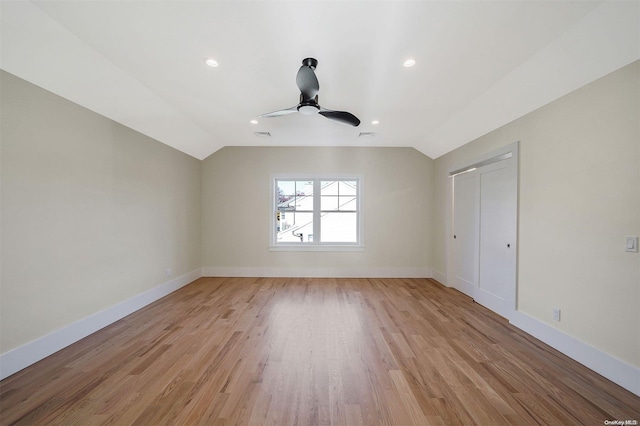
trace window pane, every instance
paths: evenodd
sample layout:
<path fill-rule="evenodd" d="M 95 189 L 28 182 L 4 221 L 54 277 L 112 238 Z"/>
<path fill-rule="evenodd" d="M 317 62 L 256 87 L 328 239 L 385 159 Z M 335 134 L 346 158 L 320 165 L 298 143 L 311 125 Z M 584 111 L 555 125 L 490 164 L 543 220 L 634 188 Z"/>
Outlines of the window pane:
<path fill-rule="evenodd" d="M 324 194 L 321 198 L 321 210 L 324 211 L 333 211 L 338 210 L 338 197 L 336 196 L 324 196 Z"/>
<path fill-rule="evenodd" d="M 357 206 L 356 197 L 354 196 L 340 196 L 339 199 L 339 210 L 342 211 L 355 211 L 357 210 Z"/>
<path fill-rule="evenodd" d="M 323 213 L 321 220 L 321 242 L 326 243 L 336 242 L 355 243 L 357 242 L 357 212 L 332 212 L 330 213 Z"/>
<path fill-rule="evenodd" d="M 321 181 L 321 195 L 338 195 L 339 187 L 339 182 L 337 181 Z"/>
<path fill-rule="evenodd" d="M 290 204 L 295 207 L 295 210 L 302 211 L 313 211 L 314 207 L 314 201 L 312 193 L 311 195 L 297 195 L 295 198 L 295 203 Z"/>
<path fill-rule="evenodd" d="M 276 223 L 277 235 L 277 242 L 313 242 L 313 213 L 285 212 L 283 215 L 281 211 L 281 219 L 279 223 Z"/>
<path fill-rule="evenodd" d="M 279 194 L 294 195 L 295 193 L 295 181 L 281 180 L 277 180 L 277 191 Z"/>
<path fill-rule="evenodd" d="M 350 195 L 355 196 L 357 193 L 357 181 L 340 181 L 339 190 L 339 195 Z"/>

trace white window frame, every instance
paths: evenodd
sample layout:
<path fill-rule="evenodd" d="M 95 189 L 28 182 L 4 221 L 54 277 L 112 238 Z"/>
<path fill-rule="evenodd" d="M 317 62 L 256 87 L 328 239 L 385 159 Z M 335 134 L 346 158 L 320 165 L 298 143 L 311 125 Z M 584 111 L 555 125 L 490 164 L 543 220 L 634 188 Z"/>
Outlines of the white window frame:
<path fill-rule="evenodd" d="M 270 191 L 271 205 L 269 219 L 270 238 L 269 251 L 364 251 L 363 228 L 364 230 L 363 198 L 364 178 L 362 174 L 272 174 L 270 177 Z M 277 242 L 276 221 L 277 210 L 276 199 L 276 180 L 305 180 L 314 181 L 314 208 L 313 212 L 314 224 L 314 235 L 320 235 L 321 218 L 320 187 L 319 189 L 320 181 L 343 180 L 357 181 L 356 211 L 357 213 L 357 242 L 353 243 L 338 243 L 336 242 L 324 243 L 316 239 L 312 242 Z"/>

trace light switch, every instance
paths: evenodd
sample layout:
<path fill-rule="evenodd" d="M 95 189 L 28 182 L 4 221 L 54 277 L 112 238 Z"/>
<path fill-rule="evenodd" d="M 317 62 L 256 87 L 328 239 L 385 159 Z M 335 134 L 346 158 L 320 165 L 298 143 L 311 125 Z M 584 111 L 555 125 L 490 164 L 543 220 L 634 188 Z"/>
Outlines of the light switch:
<path fill-rule="evenodd" d="M 625 244 L 625 250 L 628 252 L 638 252 L 638 242 L 639 238 L 636 236 L 626 236 L 625 239 L 626 243 Z"/>

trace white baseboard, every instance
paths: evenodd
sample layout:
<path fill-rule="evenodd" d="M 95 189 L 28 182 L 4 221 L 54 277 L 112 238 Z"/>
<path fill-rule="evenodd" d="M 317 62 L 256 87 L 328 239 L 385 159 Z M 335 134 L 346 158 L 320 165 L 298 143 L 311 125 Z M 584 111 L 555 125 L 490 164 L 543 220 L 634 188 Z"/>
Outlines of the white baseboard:
<path fill-rule="evenodd" d="M 614 357 L 582 341 L 521 312 L 515 312 L 510 321 L 513 325 L 533 336 L 585 366 L 640 397 L 640 369 Z"/>
<path fill-rule="evenodd" d="M 432 269 L 432 278 L 434 279 L 445 286 L 447 286 L 446 279 L 446 275 L 443 273 L 435 269 Z"/>
<path fill-rule="evenodd" d="M 55 331 L 49 334 L 0 355 L 0 380 L 5 378 L 45 358 L 50 355 L 107 326 L 163 297 L 192 282 L 202 276 L 202 270 L 199 268 L 166 282 L 154 288 L 76 322 Z"/>
<path fill-rule="evenodd" d="M 202 276 L 209 277 L 311 277 L 318 278 L 322 277 L 333 278 L 431 278 L 431 268 L 427 267 L 423 268 L 397 268 L 393 267 L 385 268 L 370 268 L 366 267 L 358 268 L 333 268 L 329 267 L 307 268 L 279 267 L 202 267 Z"/>

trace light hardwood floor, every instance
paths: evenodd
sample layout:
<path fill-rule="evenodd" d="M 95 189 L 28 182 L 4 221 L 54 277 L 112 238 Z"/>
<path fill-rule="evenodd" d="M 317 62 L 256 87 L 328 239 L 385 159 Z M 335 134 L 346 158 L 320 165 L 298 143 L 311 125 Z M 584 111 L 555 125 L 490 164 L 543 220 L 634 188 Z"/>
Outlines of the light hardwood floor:
<path fill-rule="evenodd" d="M 405 425 L 448 424 L 479 425 L 576 424 L 603 425 L 605 420 L 640 420 L 640 399 L 519 330 L 456 291 L 424 279 L 213 278 L 203 278 L 30 367 L 0 382 L 0 424 L 51 425 L 163 425 L 292 424 Z"/>

